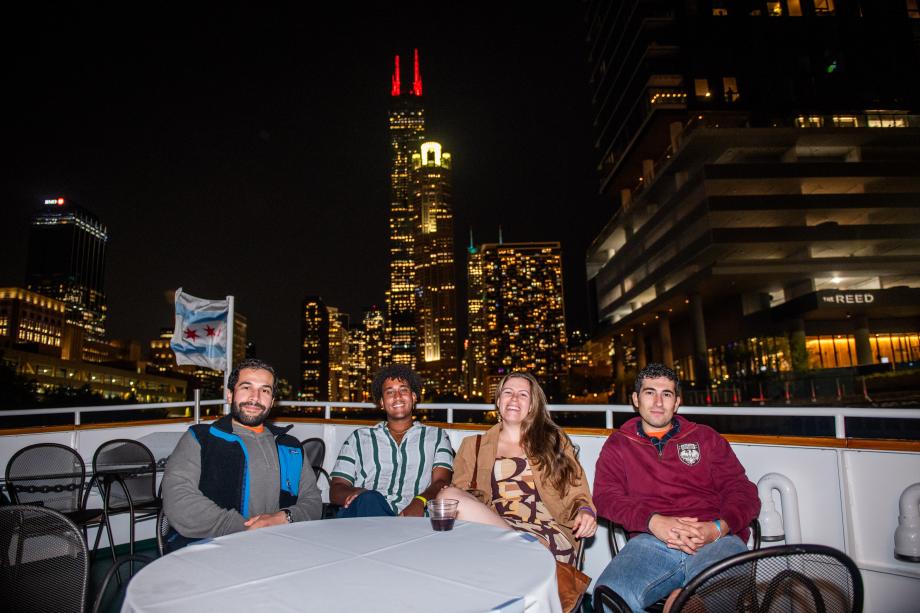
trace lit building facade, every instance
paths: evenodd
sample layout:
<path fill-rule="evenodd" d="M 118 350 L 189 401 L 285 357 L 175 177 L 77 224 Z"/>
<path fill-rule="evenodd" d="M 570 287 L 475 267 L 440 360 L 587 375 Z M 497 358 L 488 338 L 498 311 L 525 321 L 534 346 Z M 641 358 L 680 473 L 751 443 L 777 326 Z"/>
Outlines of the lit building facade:
<path fill-rule="evenodd" d="M 139 367 L 134 371 L 77 360 L 64 360 L 57 356 L 16 350 L 5 350 L 0 359 L 20 376 L 35 382 L 35 389 L 41 395 L 59 388 L 78 389 L 84 387 L 108 400 L 138 401 L 142 403 L 187 401 L 187 382 L 180 378 L 148 373 Z"/>
<path fill-rule="evenodd" d="M 31 222 L 26 283 L 29 290 L 64 302 L 66 323 L 83 329 L 83 359 L 90 361 L 104 361 L 108 354 L 103 346 L 106 336 L 106 299 L 103 286 L 108 235 L 105 225 L 88 211 L 62 198 L 43 200 Z"/>
<path fill-rule="evenodd" d="M 328 400 L 329 380 L 329 314 L 325 304 L 321 298 L 316 296 L 306 297 L 302 306 L 301 335 L 302 339 L 301 350 L 301 369 L 300 398 L 306 400 Z"/>
<path fill-rule="evenodd" d="M 65 306 L 63 302 L 22 288 L 9 287 L 0 289 L 0 346 L 26 349 L 34 352 L 61 356 L 62 344 L 65 332 Z"/>
<path fill-rule="evenodd" d="M 424 140 L 425 123 L 422 102 L 422 85 L 417 49 L 414 58 L 414 75 L 412 87 L 404 92 L 401 84 L 399 56 L 396 56 L 391 89 L 391 107 L 389 113 L 390 157 L 390 211 L 389 220 L 390 260 L 389 264 L 390 280 L 387 296 L 387 320 L 392 362 L 415 366 L 417 355 L 415 256 L 415 243 L 419 222 L 419 213 L 416 200 L 412 197 L 412 155 L 419 150 Z"/>
<path fill-rule="evenodd" d="M 389 348 L 387 342 L 386 324 L 383 311 L 375 306 L 364 311 L 362 322 L 365 335 L 365 362 L 368 374 L 367 379 L 362 389 L 369 393 L 373 377 L 380 368 L 390 363 Z"/>
<path fill-rule="evenodd" d="M 555 400 L 562 400 L 566 373 L 566 336 L 561 247 L 558 242 L 484 244 L 469 254 L 470 301 L 480 305 L 478 312 L 470 312 L 470 355 L 483 355 L 481 370 L 472 375 L 478 385 L 473 393 L 489 400 L 493 397 L 499 380 L 508 373 L 518 370 L 531 372 L 541 383 L 549 396 Z"/>
<path fill-rule="evenodd" d="M 327 306 L 329 322 L 328 347 L 329 363 L 328 361 L 329 383 L 327 397 L 329 401 L 346 401 L 350 399 L 347 361 L 349 357 L 349 315 L 340 311 L 337 307 Z"/>
<path fill-rule="evenodd" d="M 587 274 L 596 305 L 598 337 L 611 341 L 620 402 L 625 400 L 632 371 L 654 360 L 672 365 L 708 399 L 708 390 L 770 375 L 782 377 L 842 368 L 861 372 L 920 359 L 920 174 L 917 49 L 911 31 L 918 30 L 901 1 L 767 2 L 746 5 L 724 2 L 633 2 L 635 10 L 609 11 L 607 3 L 590 3 L 588 39 L 601 192 L 609 197 L 614 213 L 587 252 Z M 633 49 L 612 43 L 619 40 L 636 40 Z"/>
<path fill-rule="evenodd" d="M 457 307 L 450 175 L 451 157 L 437 142 L 426 142 L 412 157 L 412 194 L 419 212 L 419 226 L 415 242 L 415 270 L 417 322 L 418 368 L 426 383 L 426 387 L 433 395 L 458 392 L 459 372 L 456 314 Z"/>

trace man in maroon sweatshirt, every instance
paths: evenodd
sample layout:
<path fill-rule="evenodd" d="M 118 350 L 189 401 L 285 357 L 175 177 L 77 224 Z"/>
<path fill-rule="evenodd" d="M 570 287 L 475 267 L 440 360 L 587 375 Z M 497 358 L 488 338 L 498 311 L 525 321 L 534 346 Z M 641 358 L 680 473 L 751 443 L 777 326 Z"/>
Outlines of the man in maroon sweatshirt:
<path fill-rule="evenodd" d="M 702 570 L 720 560 L 746 550 L 749 523 L 759 513 L 760 503 L 755 485 L 750 481 L 727 441 L 711 428 L 691 422 L 676 415 L 680 402 L 680 383 L 674 371 L 660 364 L 650 364 L 638 373 L 632 398 L 639 416 L 628 421 L 608 438 L 597 461 L 593 493 L 599 515 L 620 524 L 632 537 L 597 580 L 622 597 L 636 613 L 683 586 Z"/>

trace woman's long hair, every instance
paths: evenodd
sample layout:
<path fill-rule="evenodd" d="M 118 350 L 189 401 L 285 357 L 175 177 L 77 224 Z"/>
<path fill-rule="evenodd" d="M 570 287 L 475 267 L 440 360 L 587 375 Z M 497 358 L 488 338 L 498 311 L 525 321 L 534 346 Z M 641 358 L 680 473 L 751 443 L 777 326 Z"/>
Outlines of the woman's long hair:
<path fill-rule="evenodd" d="M 537 381 L 530 373 L 514 372 L 504 376 L 498 387 L 495 402 L 498 411 L 501 392 L 508 380 L 512 378 L 520 378 L 529 382 L 531 390 L 530 409 L 522 423 L 521 444 L 527 457 L 539 464 L 550 485 L 564 496 L 569 486 L 578 484 L 580 468 L 576 460 L 564 453 L 566 444 L 571 445 L 571 441 L 558 425 L 553 421 L 547 406 L 545 394 Z"/>

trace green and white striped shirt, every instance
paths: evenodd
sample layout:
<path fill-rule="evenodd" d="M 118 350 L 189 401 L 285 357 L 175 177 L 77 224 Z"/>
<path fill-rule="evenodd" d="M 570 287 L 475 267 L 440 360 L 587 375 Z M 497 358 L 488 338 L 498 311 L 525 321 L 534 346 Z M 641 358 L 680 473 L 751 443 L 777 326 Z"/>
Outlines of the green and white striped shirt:
<path fill-rule="evenodd" d="M 430 486 L 433 467 L 442 467 L 452 470 L 454 454 L 447 432 L 440 428 L 426 426 L 416 422 L 404 435 L 400 445 L 396 444 L 384 421 L 374 426 L 356 429 L 344 442 L 330 476 L 343 478 L 354 486 L 376 491 L 384 496 L 398 515 L 415 497 Z"/>

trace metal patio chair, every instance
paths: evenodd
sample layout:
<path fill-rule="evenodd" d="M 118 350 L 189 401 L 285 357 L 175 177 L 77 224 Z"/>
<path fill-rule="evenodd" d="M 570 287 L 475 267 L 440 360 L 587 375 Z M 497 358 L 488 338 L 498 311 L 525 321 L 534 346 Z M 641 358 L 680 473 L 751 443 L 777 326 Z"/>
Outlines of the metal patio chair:
<path fill-rule="evenodd" d="M 41 443 L 24 447 L 11 457 L 6 468 L 6 484 L 12 504 L 34 505 L 52 509 L 60 512 L 82 529 L 83 537 L 87 540 L 87 528 L 98 527 L 93 554 L 98 546 L 104 525 L 107 531 L 111 546 L 111 532 L 108 528 L 103 510 L 99 508 L 86 508 L 90 488 L 86 480 L 85 465 L 81 456 L 71 447 L 55 443 Z"/>
<path fill-rule="evenodd" d="M 704 570 L 686 585 L 676 598 L 671 609 L 672 613 L 699 611 L 738 611 L 758 613 L 789 613 L 801 611 L 812 611 L 818 613 L 860 613 L 863 606 L 863 584 L 859 570 L 847 555 L 831 547 L 807 544 L 803 545 L 789 545 L 745 552 L 721 561 Z"/>
<path fill-rule="evenodd" d="M 20 612 L 84 612 L 86 606 L 89 566 L 87 546 L 80 528 L 63 514 L 53 509 L 30 505 L 7 505 L 0 508 L 0 591 L 3 595 L 4 610 Z"/>
<path fill-rule="evenodd" d="M 321 438 L 308 438 L 301 442 L 301 447 L 303 451 L 305 461 L 308 461 L 311 467 L 317 468 L 318 467 L 322 468 L 325 456 L 325 441 Z"/>
<path fill-rule="evenodd" d="M 113 514 L 126 513 L 130 514 L 129 525 L 129 554 L 134 555 L 135 535 L 135 526 L 138 522 L 156 517 L 163 503 L 156 490 L 156 462 L 153 455 L 147 447 L 138 441 L 127 439 L 115 439 L 104 443 L 96 450 L 93 459 L 93 478 L 99 488 L 103 501 L 103 509 L 107 518 Z"/>
<path fill-rule="evenodd" d="M 152 561 L 148 558 L 136 555 L 130 555 L 122 558 L 108 570 L 97 592 L 91 612 L 98 613 L 105 611 L 115 610 L 116 606 L 120 608 L 129 582 L 133 577 L 136 569 L 141 568 Z M 117 579 L 117 588 L 110 589 L 113 577 Z M 122 570 L 125 565 L 129 565 L 129 571 L 125 577 Z"/>

